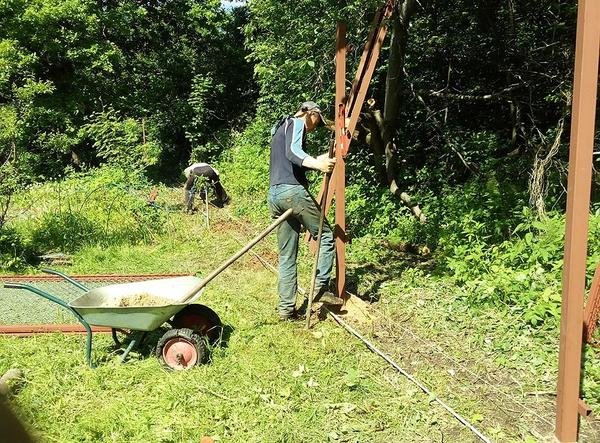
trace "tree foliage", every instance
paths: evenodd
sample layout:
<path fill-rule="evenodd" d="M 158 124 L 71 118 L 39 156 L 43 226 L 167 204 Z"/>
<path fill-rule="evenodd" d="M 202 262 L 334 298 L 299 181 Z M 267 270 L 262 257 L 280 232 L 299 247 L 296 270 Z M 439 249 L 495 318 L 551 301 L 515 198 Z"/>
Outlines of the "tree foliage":
<path fill-rule="evenodd" d="M 336 23 L 341 19 L 348 24 L 347 87 L 355 72 L 376 10 L 384 2 L 373 0 L 310 0 L 284 4 L 274 0 L 251 0 L 243 8 L 223 9 L 218 0 L 127 1 L 101 0 L 0 0 L 0 217 L 14 192 L 28 182 L 62 175 L 66 169 L 109 163 L 108 167 L 143 170 L 156 177 L 178 176 L 185 161 L 223 159 L 232 165 L 219 168 L 233 193 L 262 196 L 267 185 L 268 128 L 277 117 L 295 112 L 301 101 L 314 100 L 332 117 L 334 92 L 334 40 Z M 414 243 L 425 243 L 446 258 L 446 268 L 471 280 L 470 266 L 461 268 L 461 255 L 473 249 L 472 260 L 483 264 L 495 253 L 493 265 L 513 258 L 513 246 L 521 253 L 525 245 L 538 245 L 519 237 L 536 218 L 522 208 L 530 205 L 538 218 L 561 221 L 563 207 L 575 41 L 576 6 L 572 2 L 554 0 L 543 3 L 490 0 L 481 1 L 397 0 L 377 66 L 348 159 L 348 213 L 350 234 L 356 237 L 393 235 Z M 418 201 L 428 220 L 424 224 L 411 219 L 412 202 Z M 323 131 L 312 136 L 311 144 L 323 152 L 330 136 Z M 561 240 L 553 226 L 552 261 Z M 533 275 L 542 256 L 522 271 Z M 75 219 L 65 218 L 52 225 L 59 228 Z M 544 232 L 539 226 L 529 232 Z"/>
<path fill-rule="evenodd" d="M 1 0 L 0 5 L 0 103 L 3 128 L 14 127 L 12 139 L 17 151 L 27 155 L 32 168 L 40 176 L 59 176 L 67 165 L 92 165 L 133 154 L 133 164 L 147 166 L 158 161 L 169 170 L 187 159 L 192 146 L 205 143 L 216 128 L 236 126 L 252 108 L 254 91 L 240 30 L 247 17 L 242 10 L 224 11 L 217 0 L 202 1 L 180 0 L 161 2 L 66 0 Z"/>
<path fill-rule="evenodd" d="M 458 185 L 469 180 L 495 176 L 501 181 L 516 180 L 525 191 L 536 158 L 547 158 L 552 145 L 558 138 L 558 145 L 541 173 L 545 186 L 542 191 L 551 203 L 560 202 L 563 167 L 566 156 L 567 131 L 561 132 L 569 111 L 573 61 L 576 6 L 563 0 L 548 2 L 542 7 L 537 3 L 491 0 L 480 2 L 461 0 L 453 2 L 397 0 L 395 13 L 389 21 L 388 35 L 400 42 L 400 48 L 390 47 L 390 37 L 385 43 L 369 94 L 374 100 L 372 107 L 364 110 L 359 141 L 353 145 L 350 160 L 362 165 L 351 170 L 372 186 L 385 185 L 393 179 L 400 188 L 418 192 L 423 189 L 438 193 L 448 184 Z M 270 115 L 293 111 L 304 98 L 315 98 L 330 106 L 333 96 L 333 45 L 335 22 L 341 18 L 348 22 L 350 45 L 348 71 L 351 78 L 368 32 L 368 24 L 379 2 L 355 1 L 342 8 L 334 1 L 311 1 L 284 7 L 272 0 L 258 0 L 250 3 L 252 18 L 246 29 L 260 92 L 260 113 Z M 382 124 L 377 126 L 377 111 Z"/>

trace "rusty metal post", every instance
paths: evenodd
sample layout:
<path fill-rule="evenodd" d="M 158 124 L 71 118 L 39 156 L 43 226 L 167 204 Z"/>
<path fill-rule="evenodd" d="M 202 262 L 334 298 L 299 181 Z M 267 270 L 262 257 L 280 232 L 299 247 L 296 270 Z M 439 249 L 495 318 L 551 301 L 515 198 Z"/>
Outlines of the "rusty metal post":
<path fill-rule="evenodd" d="M 383 42 L 387 33 L 387 26 L 386 21 L 393 11 L 393 2 L 387 2 L 379 12 L 376 18 L 377 22 L 376 32 L 373 33 L 365 49 L 366 54 L 362 54 L 365 60 L 362 71 L 358 71 L 353 86 L 350 98 L 348 104 L 347 114 L 350 120 L 348 127 L 349 134 L 353 134 L 366 96 L 367 90 L 377 63 Z M 361 58 L 361 64 L 363 63 Z"/>
<path fill-rule="evenodd" d="M 336 173 L 334 181 L 335 195 L 335 226 L 334 230 L 336 249 L 336 296 L 346 299 L 346 264 L 345 259 L 346 243 L 345 206 L 345 156 L 349 142 L 346 129 L 345 95 L 346 61 L 346 24 L 341 22 L 337 26 L 336 40 L 335 109 L 335 141 Z"/>
<path fill-rule="evenodd" d="M 590 288 L 584 314 L 584 340 L 588 343 L 592 341 L 592 337 L 596 329 L 600 313 L 600 262 L 596 268 L 595 273 Z"/>
<path fill-rule="evenodd" d="M 46 324 L 18 324 L 0 325 L 0 335 L 5 335 L 23 337 L 32 336 L 37 334 L 54 333 L 60 332 L 65 333 L 86 333 L 87 331 L 82 324 L 60 324 L 48 323 Z M 110 333 L 112 329 L 108 327 L 90 326 L 93 333 Z"/>
<path fill-rule="evenodd" d="M 371 80 L 387 30 L 385 21 L 393 13 L 393 1 L 388 0 L 385 5 L 378 10 L 372 24 L 372 28 L 368 39 L 365 45 L 352 87 L 351 91 L 346 104 L 346 115 L 350 120 L 347 128 L 350 138 L 347 143 L 342 154 L 346 155 L 350 144 L 352 135 L 355 129 L 366 95 L 367 90 Z M 324 185 L 322 185 L 317 199 L 325 208 L 326 213 L 329 209 L 335 192 L 335 187 L 330 188 L 325 196 L 324 193 Z M 314 240 L 308 233 L 305 238 L 308 242 L 311 249 L 314 251 Z M 335 184 L 338 180 L 337 175 L 337 171 L 334 171 L 332 178 Z M 338 111 L 336 106 L 336 118 Z"/>
<path fill-rule="evenodd" d="M 583 327 L 583 306 L 585 287 L 589 205 L 590 199 L 592 164 L 600 42 L 600 0 L 580 0 L 578 8 L 574 92 L 573 97 L 568 182 L 567 210 L 561 318 L 559 365 L 557 392 L 556 423 L 555 436 L 559 442 L 576 442 L 578 437 L 580 380 Z"/>

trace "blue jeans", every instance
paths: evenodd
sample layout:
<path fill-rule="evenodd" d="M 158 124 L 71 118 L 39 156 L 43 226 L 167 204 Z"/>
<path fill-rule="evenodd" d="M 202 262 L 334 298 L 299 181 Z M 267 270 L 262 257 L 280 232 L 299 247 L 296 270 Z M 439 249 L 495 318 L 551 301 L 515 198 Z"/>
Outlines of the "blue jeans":
<path fill-rule="evenodd" d="M 277 233 L 279 256 L 279 266 L 278 289 L 279 300 L 278 309 L 280 315 L 288 315 L 292 313 L 295 307 L 297 287 L 297 255 L 301 226 L 305 227 L 315 239 L 318 234 L 320 215 L 320 209 L 317 203 L 304 187 L 300 185 L 279 184 L 271 186 L 268 193 L 268 205 L 272 216 L 277 217 L 290 208 L 294 209 L 292 215 L 278 227 Z M 315 293 L 321 288 L 328 285 L 334 257 L 334 242 L 331 228 L 326 221 L 323 227 L 316 280 Z"/>

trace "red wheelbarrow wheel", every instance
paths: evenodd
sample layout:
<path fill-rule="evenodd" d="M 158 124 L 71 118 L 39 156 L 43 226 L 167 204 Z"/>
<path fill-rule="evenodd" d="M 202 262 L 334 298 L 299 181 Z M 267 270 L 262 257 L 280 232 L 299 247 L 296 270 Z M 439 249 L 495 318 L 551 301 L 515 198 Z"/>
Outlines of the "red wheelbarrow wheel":
<path fill-rule="evenodd" d="M 205 342 L 202 336 L 190 329 L 186 328 L 180 329 L 172 329 L 166 332 L 159 341 L 156 348 L 156 355 L 167 368 L 174 370 L 182 370 L 189 369 L 204 362 L 206 355 L 206 349 Z"/>
<path fill-rule="evenodd" d="M 176 314 L 171 322 L 174 328 L 186 328 L 191 329 L 208 338 L 210 344 L 213 345 L 221 338 L 223 327 L 219 317 L 215 311 L 204 305 L 198 304 L 190 304 Z"/>

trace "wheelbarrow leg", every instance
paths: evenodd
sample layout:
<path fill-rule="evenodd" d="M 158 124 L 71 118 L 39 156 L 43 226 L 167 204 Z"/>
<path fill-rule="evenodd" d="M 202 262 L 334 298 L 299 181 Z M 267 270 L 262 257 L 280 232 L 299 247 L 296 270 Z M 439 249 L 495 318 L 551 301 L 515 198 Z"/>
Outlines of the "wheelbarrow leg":
<path fill-rule="evenodd" d="M 136 339 L 134 338 L 132 338 L 130 342 L 124 352 L 120 359 L 120 363 L 124 363 L 129 353 L 133 348 L 136 344 Z"/>
<path fill-rule="evenodd" d="M 90 368 L 94 370 L 95 366 L 92 362 L 91 358 L 92 346 L 92 341 L 93 337 L 91 328 L 87 322 L 86 322 L 82 319 L 80 319 L 80 321 L 83 325 L 85 328 L 87 332 L 86 347 L 86 360 Z"/>
<path fill-rule="evenodd" d="M 132 333 L 131 336 L 131 340 L 129 343 L 120 359 L 120 363 L 124 363 L 128 355 L 133 348 L 137 345 L 142 344 L 145 338 L 146 338 L 147 332 L 144 332 L 139 335 L 139 339 L 138 340 L 138 335 L 136 333 Z"/>

